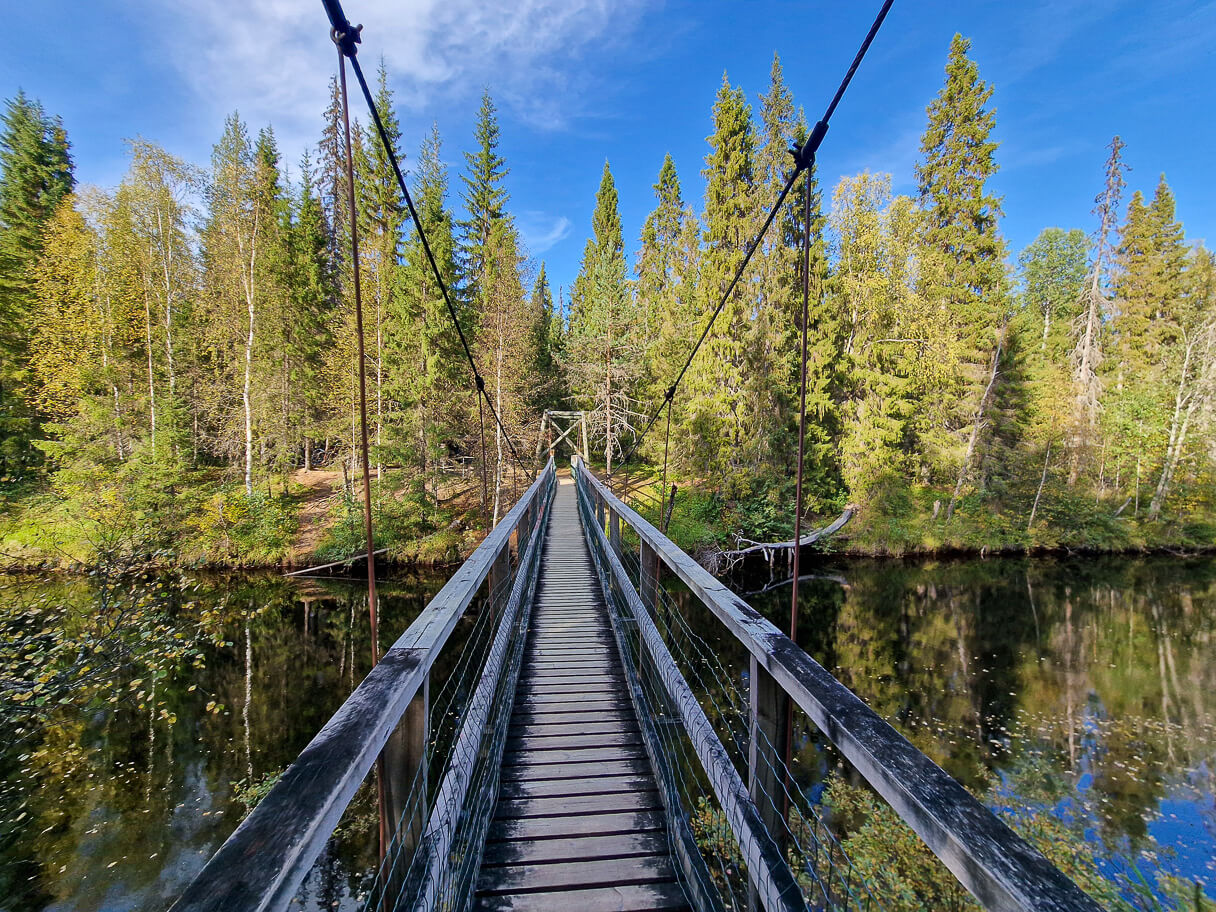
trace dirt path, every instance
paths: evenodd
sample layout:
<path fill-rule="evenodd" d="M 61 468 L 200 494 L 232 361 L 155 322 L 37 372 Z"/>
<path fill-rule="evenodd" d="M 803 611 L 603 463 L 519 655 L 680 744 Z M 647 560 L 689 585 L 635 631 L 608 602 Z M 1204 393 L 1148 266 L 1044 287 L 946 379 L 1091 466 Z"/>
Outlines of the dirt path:
<path fill-rule="evenodd" d="M 292 483 L 305 489 L 298 515 L 299 525 L 287 562 L 293 566 L 303 566 L 311 558 L 333 521 L 331 515 L 332 507 L 340 501 L 342 489 L 342 475 L 340 471 L 315 469 L 310 471 L 298 470 L 292 475 Z"/>

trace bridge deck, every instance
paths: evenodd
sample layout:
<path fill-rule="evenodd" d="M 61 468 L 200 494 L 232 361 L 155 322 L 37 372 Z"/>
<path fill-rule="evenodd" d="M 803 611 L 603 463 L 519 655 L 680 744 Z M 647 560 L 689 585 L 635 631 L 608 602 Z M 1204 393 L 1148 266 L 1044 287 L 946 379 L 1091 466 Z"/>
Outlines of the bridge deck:
<path fill-rule="evenodd" d="M 688 904 L 674 874 L 659 793 L 645 751 L 596 575 L 581 529 L 573 481 L 563 477 L 556 491 L 546 536 L 531 622 L 503 760 L 501 792 L 488 837 L 477 889 L 478 909 L 577 912 L 686 909 Z"/>

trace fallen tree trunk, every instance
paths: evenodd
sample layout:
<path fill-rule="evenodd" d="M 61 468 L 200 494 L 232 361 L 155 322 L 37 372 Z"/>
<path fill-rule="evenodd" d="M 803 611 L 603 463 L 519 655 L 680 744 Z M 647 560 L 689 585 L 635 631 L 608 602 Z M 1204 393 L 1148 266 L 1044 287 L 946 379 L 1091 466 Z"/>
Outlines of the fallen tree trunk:
<path fill-rule="evenodd" d="M 784 551 L 792 552 L 796 544 L 793 540 L 778 542 L 754 542 L 747 539 L 739 538 L 736 543 L 744 546 L 731 550 L 718 551 L 710 554 L 703 561 L 707 569 L 716 574 L 731 569 L 750 555 L 761 554 L 771 566 L 777 553 Z M 831 524 L 803 535 L 798 543 L 798 547 L 806 547 L 837 532 L 846 525 L 856 512 L 856 507 L 850 505 Z"/>

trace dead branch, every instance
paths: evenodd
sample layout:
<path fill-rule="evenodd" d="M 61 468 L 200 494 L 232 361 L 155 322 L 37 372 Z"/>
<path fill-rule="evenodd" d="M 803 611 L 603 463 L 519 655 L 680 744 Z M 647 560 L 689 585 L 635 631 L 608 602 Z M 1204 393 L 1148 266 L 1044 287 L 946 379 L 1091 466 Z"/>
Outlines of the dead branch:
<path fill-rule="evenodd" d="M 735 549 L 718 551 L 709 554 L 704 562 L 711 572 L 720 573 L 732 569 L 749 556 L 760 553 L 771 566 L 777 553 L 784 551 L 792 551 L 796 544 L 793 540 L 778 542 L 755 542 L 738 536 L 736 543 L 741 546 Z M 855 514 L 858 508 L 850 504 L 831 524 L 805 534 L 798 543 L 800 547 L 805 547 L 834 534 L 846 525 Z"/>

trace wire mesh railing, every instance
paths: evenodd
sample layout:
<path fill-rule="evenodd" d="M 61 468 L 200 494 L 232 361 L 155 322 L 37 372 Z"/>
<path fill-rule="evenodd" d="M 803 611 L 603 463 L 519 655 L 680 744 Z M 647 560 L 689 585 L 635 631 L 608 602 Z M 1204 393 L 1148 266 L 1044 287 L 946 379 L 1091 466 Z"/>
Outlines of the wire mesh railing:
<path fill-rule="evenodd" d="M 613 605 L 632 603 L 638 632 L 650 626 L 654 635 L 641 646 L 627 646 L 639 671 L 638 690 L 662 708 L 662 692 L 648 679 L 660 671 L 665 689 L 672 671 L 690 688 L 734 772 L 747 781 L 749 796 L 768 835 L 781 846 L 782 857 L 796 878 L 802 901 L 811 908 L 878 908 L 880 903 L 844 853 L 828 821 L 821 818 L 807 782 L 792 767 L 792 746 L 823 740 L 893 809 L 986 909 L 1097 911 L 1098 906 L 1064 875 L 754 609 L 670 541 L 576 460 L 574 468 L 590 539 L 599 540 L 597 556 Z M 754 906 L 758 891 L 753 864 L 741 842 L 738 823 L 710 798 L 691 763 L 687 743 L 666 734 L 661 751 L 680 762 L 671 764 L 685 778 L 676 785 L 713 885 L 713 898 L 728 909 Z M 701 745 L 690 739 L 700 761 Z"/>
<path fill-rule="evenodd" d="M 592 554 L 603 582 L 629 679 L 634 688 L 650 752 L 663 789 L 673 856 L 683 864 L 688 891 L 701 909 L 863 909 L 878 908 L 842 850 L 780 759 L 780 754 L 752 722 L 746 684 L 731 678 L 712 647 L 687 624 L 679 605 L 623 544 L 620 527 L 596 508 L 596 494 L 579 473 L 579 502 Z M 778 783 L 778 789 L 757 788 L 758 783 Z"/>
<path fill-rule="evenodd" d="M 383 807 L 383 861 L 374 874 L 365 908 L 380 910 L 415 908 L 460 910 L 471 893 L 486 829 L 497 795 L 498 764 L 509 714 L 492 712 L 506 693 L 513 693 L 520 660 L 521 631 L 531 599 L 544 529 L 556 482 L 553 461 L 408 628 L 180 896 L 172 912 L 227 912 L 232 909 L 271 910 L 287 909 L 373 765 Z M 431 694 L 432 671 L 438 687 Z"/>
<path fill-rule="evenodd" d="M 459 673 L 449 678 L 432 713 L 436 732 L 447 736 L 430 739 L 426 768 L 441 768 L 437 787 L 431 791 L 418 774 L 412 781 L 408 799 L 363 908 L 370 912 L 393 912 L 397 910 L 440 910 L 461 912 L 472 897 L 487 830 L 498 796 L 500 763 L 511 713 L 494 710 L 510 703 L 516 688 L 544 533 L 543 513 L 526 541 L 520 541 L 518 566 L 490 599 L 458 663 Z M 549 504 L 554 479 L 550 476 L 541 502 Z"/>

